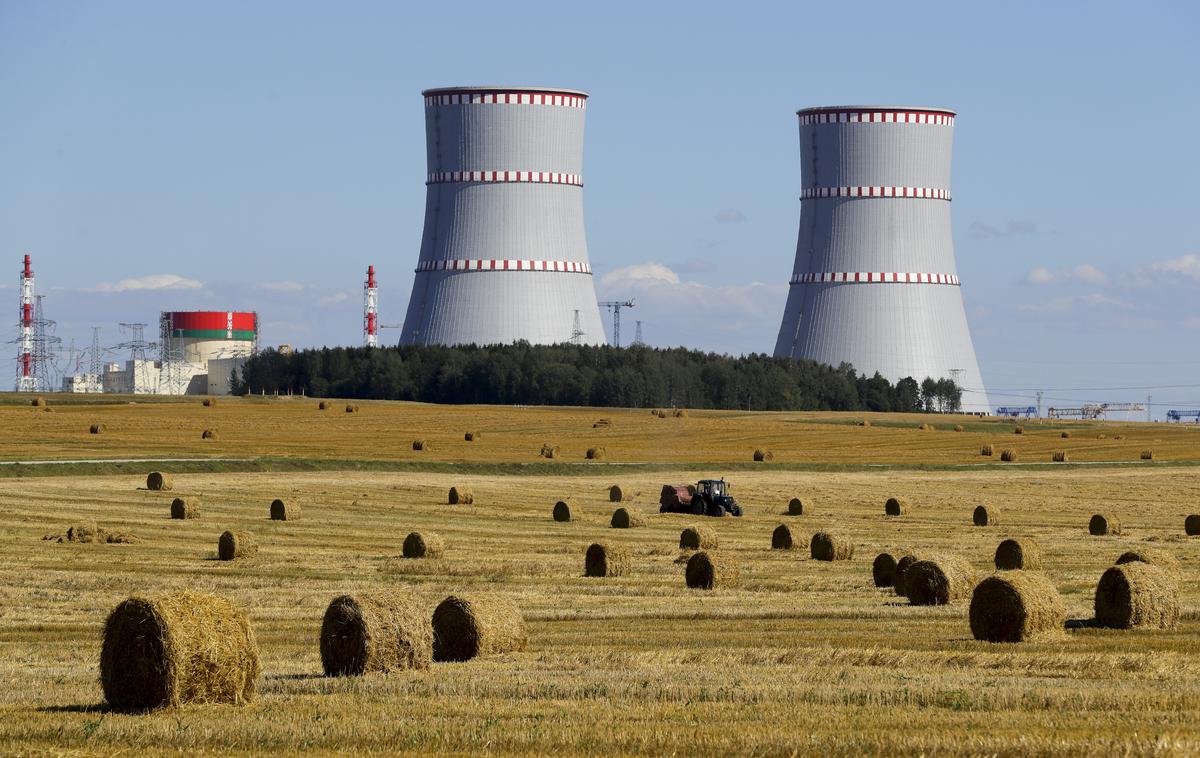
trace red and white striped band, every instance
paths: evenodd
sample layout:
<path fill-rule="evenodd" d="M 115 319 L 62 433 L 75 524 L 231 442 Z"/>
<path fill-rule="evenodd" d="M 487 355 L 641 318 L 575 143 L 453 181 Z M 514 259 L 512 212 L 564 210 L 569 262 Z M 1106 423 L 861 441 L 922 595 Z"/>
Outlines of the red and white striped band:
<path fill-rule="evenodd" d="M 440 260 L 419 261 L 416 272 L 437 271 L 537 271 L 591 274 L 590 264 L 570 261 L 495 259 L 444 259 Z"/>
<path fill-rule="evenodd" d="M 820 187 L 804 189 L 801 194 L 801 199 L 824 198 L 856 198 L 860 197 L 875 198 L 917 198 L 951 200 L 951 196 L 949 190 L 939 188 L 921 187 L 875 186 L 844 186 L 840 187 Z"/>
<path fill-rule="evenodd" d="M 954 126 L 955 116 L 947 113 L 918 111 L 827 111 L 814 113 L 801 113 L 799 117 L 801 125 L 839 123 L 892 123 L 925 124 Z"/>
<path fill-rule="evenodd" d="M 816 272 L 793 275 L 789 284 L 826 283 L 908 283 L 960 285 L 959 277 L 952 274 L 877 272 Z"/>
<path fill-rule="evenodd" d="M 557 172 L 503 170 L 505 171 L 449 171 L 429 173 L 426 184 L 468 182 L 503 183 L 507 182 L 559 184 L 583 186 L 582 175 Z"/>
<path fill-rule="evenodd" d="M 424 97 L 426 107 L 438 105 L 501 104 L 520 105 L 540 105 L 570 107 L 584 109 L 586 101 L 585 96 L 535 92 L 466 92 L 429 95 Z"/>

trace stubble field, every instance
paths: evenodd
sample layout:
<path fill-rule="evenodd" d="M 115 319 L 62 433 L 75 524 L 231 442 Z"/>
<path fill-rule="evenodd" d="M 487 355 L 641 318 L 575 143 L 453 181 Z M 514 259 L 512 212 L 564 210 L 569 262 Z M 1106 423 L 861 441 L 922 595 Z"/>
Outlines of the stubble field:
<path fill-rule="evenodd" d="M 642 410 L 441 407 L 360 402 L 360 412 L 318 411 L 314 401 L 221 400 L 211 409 L 197 402 L 0 408 L 0 459 L 22 461 L 209 457 L 208 463 L 152 464 L 178 470 L 173 494 L 145 491 L 143 463 L 4 466 L 0 483 L 2 677 L 0 753 L 518 753 L 838 755 L 917 753 L 1016 754 L 1190 754 L 1199 751 L 1197 544 L 1183 535 L 1183 518 L 1200 509 L 1200 438 L 1194 430 L 1160 425 L 1027 425 L 1019 436 L 1011 422 L 935 416 L 932 432 L 914 428 L 930 417 L 872 416 L 872 427 L 857 427 L 861 415 L 693 413 L 661 420 Z M 1152 545 L 1170 550 L 1183 562 L 1182 624 L 1168 633 L 1072 628 L 1061 641 L 1013 645 L 978 643 L 969 634 L 966 603 L 915 608 L 871 584 L 871 561 L 878 552 L 906 548 L 962 554 L 984 576 L 1000 539 L 1032 535 L 1046 550 L 1046 568 L 1074 619 L 1090 619 L 1096 579 L 1125 548 Z M 99 634 L 108 611 L 129 594 L 193 588 L 225 595 L 250 612 L 264 662 L 257 701 L 247 707 L 185 707 L 139 716 L 107 712 L 98 681 Z M 417 672 L 334 679 L 323 677 L 316 639 L 325 607 L 336 594 L 386 586 L 408 587 L 432 607 L 449 592 L 487 592 L 514 600 L 529 625 L 528 651 Z M 713 527 L 743 570 L 741 586 L 707 592 L 683 587 L 679 530 L 700 520 Z M 656 513 L 658 488 L 707 476 L 727 476 L 748 515 L 718 520 Z M 833 563 L 811 561 L 806 550 L 771 551 L 770 532 L 782 522 L 804 533 L 837 530 L 855 543 L 853 560 Z M 633 551 L 633 575 L 607 579 L 583 578 L 583 550 L 600 539 L 625 544 Z M 87 520 L 135 533 L 142 541 L 128 545 L 62 544 L 41 539 Z M 263 545 L 257 557 L 231 562 L 215 561 L 217 535 L 227 528 L 251 530 Z M 616 482 L 637 495 L 627 506 L 649 516 L 644 529 L 611 530 L 607 488 Z M 444 559 L 416 562 L 399 557 L 402 540 L 411 530 L 436 531 L 448 544 Z M 1087 519 L 1099 510 L 1119 513 L 1126 528 L 1120 537 L 1089 537 Z M 201 497 L 201 519 L 170 521 L 169 499 L 181 494 Z M 300 522 L 271 522 L 267 504 L 282 495 L 304 507 Z M 550 520 L 554 501 L 570 494 L 584 510 L 584 520 L 563 524 Z M 1001 526 L 973 528 L 970 511 L 981 502 L 1001 508 Z M 1022 463 L 1004 466 L 978 453 L 985 443 L 1018 449 Z M 910 499 L 911 515 L 886 519 L 882 501 L 893 494 Z M 448 506 L 445 492 L 461 482 L 473 486 L 474 505 Z M 783 516 L 792 496 L 803 497 L 813 513 Z M 608 462 L 584 462 L 585 448 L 604 445 Z M 1064 449 L 1081 465 L 1050 465 L 1050 453 Z M 562 459 L 538 459 L 543 442 L 561 445 Z M 755 446 L 773 450 L 773 463 L 750 463 Z M 431 452 L 412 451 L 417 436 L 432 441 Z M 481 442 L 464 443 L 465 430 L 482 431 Z M 199 439 L 205 427 L 219 430 L 216 442 Z"/>

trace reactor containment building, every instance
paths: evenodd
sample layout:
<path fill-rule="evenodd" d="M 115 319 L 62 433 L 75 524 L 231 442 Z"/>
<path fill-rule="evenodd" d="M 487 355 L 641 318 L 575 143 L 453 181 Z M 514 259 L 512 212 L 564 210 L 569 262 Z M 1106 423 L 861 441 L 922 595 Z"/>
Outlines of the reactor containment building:
<path fill-rule="evenodd" d="M 892 382 L 909 376 L 919 382 L 928 377 L 953 379 L 963 391 L 963 411 L 989 411 L 988 400 L 967 324 L 953 247 L 950 210 L 951 154 L 955 111 L 938 108 L 879 106 L 810 107 L 799 111 L 802 191 L 798 243 L 786 306 L 774 353 L 776 357 L 808 359 L 835 366 L 849 362 L 861 375 L 879 373 Z"/>
<path fill-rule="evenodd" d="M 520 87 L 453 87 L 423 91 L 427 145 L 427 196 L 423 235 L 415 279 L 400 342 L 407 345 L 506 344 L 521 340 L 536 344 L 563 343 L 602 344 L 606 342 L 594 288 L 586 243 L 582 197 L 582 162 L 586 93 L 573 90 Z"/>

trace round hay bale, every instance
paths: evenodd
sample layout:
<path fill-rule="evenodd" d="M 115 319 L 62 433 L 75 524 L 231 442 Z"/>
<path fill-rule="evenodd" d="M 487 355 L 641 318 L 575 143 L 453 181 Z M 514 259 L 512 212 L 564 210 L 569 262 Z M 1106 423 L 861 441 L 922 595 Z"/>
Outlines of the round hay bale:
<path fill-rule="evenodd" d="M 890 588 L 894 586 L 897 562 L 894 556 L 889 553 L 885 552 L 877 555 L 873 562 L 872 569 L 873 582 L 875 587 L 885 587 Z"/>
<path fill-rule="evenodd" d="M 463 485 L 457 485 L 450 488 L 448 494 L 448 505 L 455 505 L 462 504 L 464 505 L 473 504 L 474 500 L 473 491 L 469 486 Z"/>
<path fill-rule="evenodd" d="M 634 513 L 623 507 L 619 507 L 613 513 L 611 519 L 611 524 L 612 528 L 629 528 L 642 527 L 646 525 L 646 519 L 639 514 Z"/>
<path fill-rule="evenodd" d="M 1175 627 L 1179 618 L 1179 590 L 1176 576 L 1161 567 L 1138 561 L 1133 561 L 1111 567 L 1104 572 L 1097 586 L 1094 604 L 1096 623 L 1102 627 L 1122 629 L 1143 628 L 1169 629 Z"/>
<path fill-rule="evenodd" d="M 622 502 L 625 498 L 625 494 L 622 488 L 618 485 L 612 485 L 609 489 L 609 502 Z"/>
<path fill-rule="evenodd" d="M 102 423 L 95 423 L 89 426 L 89 434 L 103 434 L 106 430 L 106 426 Z"/>
<path fill-rule="evenodd" d="M 329 402 L 323 400 L 319 402 L 318 407 L 319 410 L 328 410 L 333 405 Z"/>
<path fill-rule="evenodd" d="M 542 458 L 553 459 L 560 456 L 560 449 L 558 445 L 543 444 L 539 454 Z"/>
<path fill-rule="evenodd" d="M 46 407 L 47 403 L 45 399 L 40 397 L 36 397 L 31 400 L 31 407 Z"/>
<path fill-rule="evenodd" d="M 525 624 L 519 609 L 509 601 L 497 598 L 474 596 L 467 597 L 449 596 L 438 605 L 432 617 L 434 661 L 465 661 L 480 656 L 523 651 L 528 643 Z"/>
<path fill-rule="evenodd" d="M 683 529 L 680 536 L 679 544 L 680 550 L 703 550 L 716 549 L 719 545 L 719 540 L 716 531 L 709 527 L 700 525 L 694 525 Z"/>
<path fill-rule="evenodd" d="M 811 537 L 810 544 L 810 552 L 812 559 L 824 561 L 847 560 L 853 558 L 854 544 L 840 535 L 836 535 L 825 532 L 818 532 Z"/>
<path fill-rule="evenodd" d="M 320 634 L 320 652 L 325 676 L 347 676 L 386 671 L 429 669 L 432 660 L 433 634 L 425 606 L 410 592 L 403 590 L 378 590 L 333 598 L 325 613 Z"/>
<path fill-rule="evenodd" d="M 918 430 L 925 431 L 935 431 L 935 427 L 932 425 L 927 423 L 923 423 L 918 426 Z"/>
<path fill-rule="evenodd" d="M 922 559 L 922 557 L 912 553 L 904 553 L 897 561 L 893 581 L 893 588 L 896 596 L 907 597 L 907 587 L 905 582 L 908 570 L 913 564 Z"/>
<path fill-rule="evenodd" d="M 872 426 L 872 422 L 868 419 L 864 419 L 858 422 L 858 426 L 861 427 L 868 428 Z"/>
<path fill-rule="evenodd" d="M 728 553 L 714 553 L 706 551 L 698 551 L 688 559 L 685 571 L 685 581 L 688 588 L 709 590 L 721 587 L 737 586 L 741 579 L 740 568 L 734 556 Z"/>
<path fill-rule="evenodd" d="M 201 434 L 202 439 L 211 440 L 217 439 L 218 434 L 216 430 L 212 429 L 204 429 Z"/>
<path fill-rule="evenodd" d="M 1067 451 L 1055 451 L 1052 455 L 1052 462 L 1069 462 L 1069 457 Z"/>
<path fill-rule="evenodd" d="M 147 476 L 147 489 L 155 491 L 167 491 L 172 489 L 173 485 L 173 478 L 170 473 L 154 471 Z"/>
<path fill-rule="evenodd" d="M 1024 427 L 1022 426 L 1018 426 L 1014 428 L 1014 433 L 1018 435 L 1023 435 L 1024 433 Z"/>
<path fill-rule="evenodd" d="M 688 417 L 688 410 L 681 408 L 676 408 L 673 412 L 673 416 L 676 418 L 681 418 Z"/>
<path fill-rule="evenodd" d="M 1071 432 L 1069 431 L 1062 431 L 1060 435 L 1061 439 L 1069 439 L 1071 436 Z"/>
<path fill-rule="evenodd" d="M 659 410 L 656 414 L 658 418 L 663 419 L 667 418 L 668 416 L 667 412 L 663 410 Z"/>
<path fill-rule="evenodd" d="M 954 432 L 964 432 L 964 427 L 961 425 L 956 425 L 952 428 Z"/>
<path fill-rule="evenodd" d="M 1115 566 L 1137 561 L 1157 566 L 1173 574 L 1178 575 L 1181 569 L 1181 564 L 1176 556 L 1165 550 L 1152 547 L 1140 547 L 1122 553 L 1115 562 Z"/>
<path fill-rule="evenodd" d="M 1186 517 L 1184 526 L 1185 534 L 1189 536 L 1193 536 L 1200 535 L 1200 514 L 1193 514 Z"/>
<path fill-rule="evenodd" d="M 974 585 L 974 571 L 966 560 L 958 556 L 950 555 L 940 555 L 917 561 L 908 568 L 904 581 L 908 598 L 912 605 L 942 605 L 954 602 L 964 598 L 970 593 Z"/>
<path fill-rule="evenodd" d="M 270 504 L 270 520 L 292 521 L 300 519 L 301 515 L 301 509 L 299 504 L 293 501 L 280 499 L 276 498 Z"/>
<path fill-rule="evenodd" d="M 788 515 L 792 515 L 796 516 L 811 513 L 811 509 L 806 507 L 805 503 L 800 498 L 794 497 L 789 501 L 788 508 Z"/>
<path fill-rule="evenodd" d="M 189 703 L 244 705 L 254 699 L 261 666 L 256 638 L 246 613 L 224 598 L 187 591 L 142 597 L 131 597 L 117 605 L 106 620 L 100 657 L 100 677 L 105 699 L 114 711 L 141 712 Z"/>
<path fill-rule="evenodd" d="M 473 442 L 481 440 L 482 436 L 480 432 L 476 431 L 469 431 L 464 433 L 464 441 L 469 442 Z"/>
<path fill-rule="evenodd" d="M 586 451 L 586 458 L 589 460 L 603 460 L 606 456 L 606 449 L 603 447 L 589 447 Z"/>
<path fill-rule="evenodd" d="M 907 515 L 910 511 L 910 507 L 908 503 L 905 499 L 901 498 L 889 497 L 885 503 L 885 515 L 890 516 L 896 516 Z"/>
<path fill-rule="evenodd" d="M 1018 459 L 1018 452 L 1014 449 L 1008 448 L 1001 451 L 1001 462 L 1016 462 Z"/>
<path fill-rule="evenodd" d="M 1066 610 L 1061 596 L 1049 578 L 1039 572 L 1019 571 L 1006 571 L 986 578 L 976 586 L 972 594 L 969 611 L 970 628 L 975 639 L 992 642 L 1018 642 L 1061 637 L 1066 621 Z"/>
<path fill-rule="evenodd" d="M 809 541 L 807 537 L 798 531 L 794 532 L 791 527 L 785 524 L 780 524 L 774 529 L 771 539 L 771 549 L 782 550 L 803 549 L 809 547 Z"/>
<path fill-rule="evenodd" d="M 360 408 L 358 404 L 348 403 L 345 408 L 345 412 L 350 413 L 355 413 L 359 412 Z"/>
<path fill-rule="evenodd" d="M 438 559 L 444 556 L 445 548 L 443 539 L 438 534 L 418 532 L 414 531 L 407 535 L 403 544 L 403 557 L 411 559 Z"/>
<path fill-rule="evenodd" d="M 170 515 L 172 519 L 193 519 L 200 517 L 200 501 L 195 498 L 188 498 L 178 497 L 173 499 L 170 510 Z"/>
<path fill-rule="evenodd" d="M 616 577 L 629 575 L 631 568 L 631 553 L 627 547 L 611 543 L 592 543 L 585 552 L 584 575 L 588 577 Z"/>
<path fill-rule="evenodd" d="M 651 415 L 657 417 L 661 417 L 660 414 L 662 414 L 662 410 L 657 408 L 651 410 Z"/>
<path fill-rule="evenodd" d="M 412 450 L 417 451 L 428 451 L 432 449 L 429 443 L 423 439 L 415 439 L 412 443 Z"/>
<path fill-rule="evenodd" d="M 1141 452 L 1141 460 L 1145 460 L 1149 461 L 1154 459 L 1154 455 L 1152 450 L 1146 450 Z"/>
<path fill-rule="evenodd" d="M 994 448 L 991 444 L 987 444 L 982 446 L 980 452 L 981 456 L 989 457 L 993 456 L 994 452 Z"/>
<path fill-rule="evenodd" d="M 203 407 L 212 407 L 216 406 L 217 402 L 215 398 L 205 398 L 202 402 Z"/>
<path fill-rule="evenodd" d="M 1039 544 L 1031 538 L 1024 538 L 1018 539 L 1010 538 L 1002 541 L 997 547 L 994 558 L 994 564 L 997 570 L 1005 571 L 1012 570 L 1040 570 L 1042 566 L 1042 552 Z"/>
<path fill-rule="evenodd" d="M 1094 536 L 1115 535 L 1120 535 L 1122 532 L 1120 521 L 1113 514 L 1095 514 L 1090 518 L 1088 529 L 1090 534 Z"/>
<path fill-rule="evenodd" d="M 578 520 L 581 513 L 579 506 L 568 500 L 560 500 L 555 503 L 552 511 L 553 521 L 565 523 Z"/>
<path fill-rule="evenodd" d="M 756 449 L 753 454 L 753 460 L 756 462 L 771 462 L 775 458 L 771 450 Z"/>
<path fill-rule="evenodd" d="M 978 527 L 994 526 L 999 523 L 999 509 L 994 506 L 978 505 L 973 512 L 973 524 Z"/>
<path fill-rule="evenodd" d="M 247 532 L 227 530 L 221 534 L 218 543 L 218 558 L 223 561 L 233 560 L 237 558 L 244 558 L 251 557 L 257 554 L 258 546 L 254 536 Z"/>

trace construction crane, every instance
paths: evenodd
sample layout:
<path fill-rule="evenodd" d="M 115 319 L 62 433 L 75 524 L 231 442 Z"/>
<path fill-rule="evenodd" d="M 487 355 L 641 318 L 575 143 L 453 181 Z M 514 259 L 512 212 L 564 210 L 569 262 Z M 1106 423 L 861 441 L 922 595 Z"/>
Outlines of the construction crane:
<path fill-rule="evenodd" d="M 1133 412 L 1145 410 L 1145 406 L 1139 403 L 1091 403 L 1081 407 L 1065 408 L 1049 407 L 1047 416 L 1052 419 L 1063 418 L 1079 418 L 1085 420 L 1103 420 L 1108 412 Z"/>
<path fill-rule="evenodd" d="M 1037 412 L 1037 408 L 1033 406 L 1019 407 L 1013 407 L 1005 406 L 996 408 L 996 415 L 1000 416 L 1017 417 L 1023 415 L 1028 418 Z"/>
<path fill-rule="evenodd" d="M 602 307 L 609 308 L 613 314 L 613 342 L 615 347 L 621 347 L 620 336 L 620 310 L 623 308 L 630 308 L 635 307 L 635 303 L 632 298 L 626 301 L 605 301 L 598 303 Z"/>
<path fill-rule="evenodd" d="M 1169 410 L 1167 413 L 1167 420 L 1179 422 L 1184 418 L 1191 418 L 1196 420 L 1192 423 L 1200 423 L 1200 410 Z"/>

